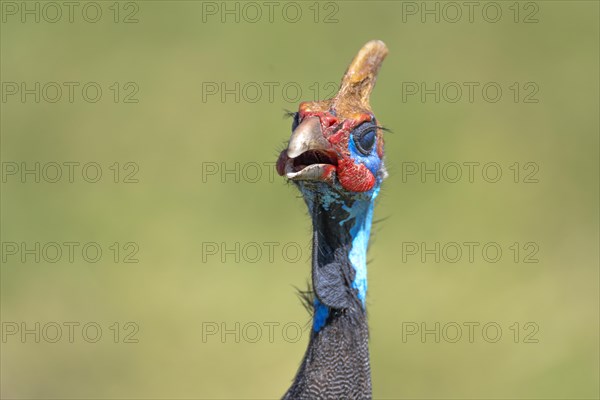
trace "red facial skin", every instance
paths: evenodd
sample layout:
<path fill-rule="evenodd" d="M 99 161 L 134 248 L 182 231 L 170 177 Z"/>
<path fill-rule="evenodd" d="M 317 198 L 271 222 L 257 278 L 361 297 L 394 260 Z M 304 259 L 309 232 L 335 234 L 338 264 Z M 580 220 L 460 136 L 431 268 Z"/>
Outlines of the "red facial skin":
<path fill-rule="evenodd" d="M 285 176 L 285 166 L 288 159 L 287 152 L 287 150 L 283 150 L 280 154 L 277 160 L 276 165 L 276 169 L 277 173 L 281 176 Z"/>
<path fill-rule="evenodd" d="M 363 192 L 371 190 L 376 183 L 376 179 L 372 172 L 364 165 L 356 162 L 352 159 L 348 149 L 348 142 L 350 139 L 350 132 L 356 127 L 362 123 L 373 119 L 372 115 L 365 113 L 361 113 L 351 119 L 340 120 L 330 113 L 321 111 L 317 112 L 304 111 L 301 104 L 299 112 L 301 121 L 308 117 L 317 116 L 320 120 L 323 134 L 330 144 L 337 158 L 337 166 L 327 166 L 321 178 L 324 182 L 332 182 L 334 172 L 337 172 L 338 179 L 343 188 L 352 192 Z M 278 159 L 276 167 L 279 174 L 284 175 L 284 168 L 288 158 L 284 150 Z M 383 155 L 383 147 L 378 139 L 377 150 L 380 157 Z"/>

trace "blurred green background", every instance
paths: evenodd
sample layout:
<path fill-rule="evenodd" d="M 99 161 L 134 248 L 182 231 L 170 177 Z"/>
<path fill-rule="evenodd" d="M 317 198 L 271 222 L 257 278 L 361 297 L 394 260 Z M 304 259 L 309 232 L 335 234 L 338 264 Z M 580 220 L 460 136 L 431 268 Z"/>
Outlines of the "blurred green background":
<path fill-rule="evenodd" d="M 470 23 L 466 7 L 457 21 L 449 3 L 372 1 L 276 3 L 271 23 L 265 4 L 182 1 L 96 2 L 103 14 L 95 24 L 84 20 L 95 18 L 96 6 L 78 2 L 70 23 L 67 14 L 52 24 L 56 11 L 40 2 L 40 23 L 30 15 L 21 23 L 21 12 L 36 2 L 2 2 L 1 48 L 3 95 L 1 118 L 3 177 L 1 204 L 3 259 L 1 270 L 1 398 L 102 398 L 269 399 L 281 397 L 293 378 L 309 339 L 307 329 L 296 339 L 296 326 L 306 327 L 310 318 L 293 292 L 309 279 L 310 224 L 298 192 L 273 173 L 273 163 L 289 136 L 291 120 L 282 119 L 283 109 L 295 110 L 299 102 L 331 93 L 354 54 L 367 40 L 382 39 L 390 49 L 371 100 L 380 122 L 394 132 L 386 134 L 386 161 L 390 174 L 376 208 L 376 226 L 370 251 L 368 303 L 374 398 L 383 399 L 410 398 L 599 398 L 598 170 L 599 5 L 593 1 L 499 2 L 499 22 L 486 2 L 478 3 Z M 34 182 L 6 172 L 19 163 L 99 163 L 103 176 L 97 183 L 86 182 L 77 168 L 73 182 Z M 498 162 L 503 178 L 489 184 L 476 168 L 472 184 L 465 175 L 457 183 L 403 174 L 414 163 L 431 168 L 435 163 Z M 433 96 L 406 95 L 407 84 L 479 82 L 471 103 L 466 88 L 458 102 L 449 91 L 436 103 Z M 465 252 L 457 263 L 448 262 L 452 251 L 435 263 L 434 255 L 407 254 L 407 242 L 434 248 L 436 244 L 479 242 L 472 263 Z M 32 255 L 12 254 L 11 243 L 35 244 L 80 242 L 71 263 L 66 253 L 54 264 L 50 247 L 37 264 Z M 486 262 L 480 248 L 487 242 L 498 243 L 504 253 L 498 263 Z M 95 264 L 82 259 L 81 245 L 96 241 L 104 252 Z M 40 84 L 40 103 L 31 95 L 11 94 L 13 83 Z M 102 87 L 102 97 L 96 104 L 84 100 L 80 90 L 87 81 Z M 482 98 L 481 86 L 494 81 L 504 90 L 495 104 Z M 502 328 L 502 337 L 494 343 L 484 337 L 481 327 L 491 322 Z M 102 336 L 91 344 L 82 333 L 86 322 L 102 327 Z M 407 327 L 433 329 L 439 322 L 441 338 L 407 334 Z M 234 89 L 238 81 L 240 98 L 207 92 L 223 83 Z M 537 183 L 523 183 L 527 162 L 535 163 Z M 57 82 L 65 90 L 55 104 L 45 100 L 55 96 L 47 82 Z M 123 263 L 130 242 L 137 244 L 136 263 Z M 33 334 L 10 333 L 16 328 L 34 329 L 40 323 L 38 344 Z M 79 82 L 71 104 L 64 82 Z M 440 9 L 440 23 L 431 15 L 420 16 L 424 8 Z M 452 322 L 462 327 L 462 337 L 453 344 Z M 77 322 L 72 343 L 68 340 L 67 322 Z M 537 103 L 523 102 L 535 83 Z M 50 344 L 55 334 L 53 322 L 62 327 L 62 338 Z M 470 344 L 467 322 L 479 323 Z M 510 167 L 517 161 L 521 173 L 516 184 Z M 137 165 L 136 183 L 122 182 Z M 536 263 L 522 262 L 537 245 Z M 219 250 L 237 248 L 240 260 Z M 297 23 L 288 22 L 298 8 L 303 14 Z M 114 183 L 114 163 L 119 162 L 119 183 Z M 236 14 L 220 16 L 225 7 L 240 11 Z M 521 247 L 516 263 L 512 243 Z M 277 243 L 271 259 L 266 246 Z M 256 4 L 263 14 L 254 23 Z M 221 338 L 221 327 L 239 334 L 230 333 Z M 521 90 L 514 100 L 514 81 Z M 271 99 L 265 82 L 274 87 Z"/>

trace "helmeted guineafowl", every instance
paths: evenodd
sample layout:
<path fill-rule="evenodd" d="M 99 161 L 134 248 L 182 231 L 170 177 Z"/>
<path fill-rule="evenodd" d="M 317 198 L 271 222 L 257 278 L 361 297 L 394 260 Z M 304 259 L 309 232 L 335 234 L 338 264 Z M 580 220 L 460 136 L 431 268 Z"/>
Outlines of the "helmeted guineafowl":
<path fill-rule="evenodd" d="M 311 300 L 313 311 L 313 323 L 309 345 L 293 383 L 283 399 L 371 399 L 371 382 L 366 311 L 367 274 L 366 257 L 375 200 L 386 172 L 383 161 L 383 131 L 371 111 L 369 100 L 380 67 L 387 54 L 387 48 L 382 41 L 369 41 L 358 53 L 346 71 L 337 94 L 334 98 L 322 101 L 301 103 L 294 119 L 288 147 L 281 153 L 277 162 L 277 171 L 295 184 L 305 199 L 313 223 L 312 288 L 315 296 Z"/>

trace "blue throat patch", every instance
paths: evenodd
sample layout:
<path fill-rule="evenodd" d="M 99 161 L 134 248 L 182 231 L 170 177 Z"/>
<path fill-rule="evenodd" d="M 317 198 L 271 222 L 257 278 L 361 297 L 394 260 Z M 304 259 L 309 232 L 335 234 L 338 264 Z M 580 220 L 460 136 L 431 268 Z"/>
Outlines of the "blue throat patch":
<path fill-rule="evenodd" d="M 376 153 L 376 145 L 370 154 L 366 155 L 359 152 L 353 140 L 349 140 L 348 149 L 354 161 L 364 165 L 378 178 L 374 187 L 370 191 L 352 194 L 351 201 L 345 201 L 340 192 L 324 183 L 317 184 L 298 182 L 298 186 L 305 199 L 311 214 L 315 213 L 319 207 L 326 212 L 341 208 L 344 212 L 343 219 L 336 221 L 340 228 L 348 231 L 350 238 L 349 248 L 347 258 L 354 271 L 354 277 L 350 287 L 357 290 L 357 296 L 363 306 L 366 310 L 367 279 L 367 264 L 366 260 L 374 207 L 374 202 L 379 192 L 382 179 L 378 173 L 382 165 L 382 161 Z M 330 308 L 315 296 L 314 303 L 313 330 L 318 333 L 325 325 L 330 314 Z M 353 224 L 349 227 L 343 225 L 348 223 Z M 319 250 L 313 248 L 313 252 Z"/>
<path fill-rule="evenodd" d="M 364 309 L 366 309 L 366 296 L 368 287 L 367 280 L 367 252 L 370 235 L 375 200 L 379 192 L 380 188 L 378 183 L 371 191 L 358 194 L 351 206 L 343 205 L 340 207 L 348 213 L 343 219 L 336 222 L 342 229 L 348 229 L 351 241 L 348 253 L 348 259 L 354 271 L 354 278 L 350 286 L 357 290 L 357 296 L 361 303 Z M 330 313 L 330 308 L 324 304 L 315 296 L 314 303 L 313 330 L 318 333 L 325 325 Z M 326 210 L 330 208 L 332 203 L 342 204 L 341 200 L 335 192 L 332 193 L 329 188 L 326 193 L 320 192 L 321 207 Z M 309 192 L 314 196 L 314 188 L 307 191 L 305 187 L 302 192 Z M 341 227 L 349 222 L 352 222 L 352 226 L 344 228 Z M 315 205 L 309 203 L 309 208 L 311 212 Z"/>
<path fill-rule="evenodd" d="M 367 278 L 367 264 L 366 260 L 374 207 L 374 201 L 379 192 L 379 185 L 372 190 L 371 199 L 367 201 L 356 201 L 348 210 L 350 214 L 348 218 L 354 218 L 354 225 L 350 228 L 350 233 L 352 240 L 352 245 L 349 254 L 349 259 L 351 264 L 355 271 L 355 276 L 351 287 L 358 290 L 358 296 L 361 301 L 364 309 L 366 306 Z M 343 222 L 344 221 L 340 221 L 340 226 Z"/>
<path fill-rule="evenodd" d="M 329 315 L 329 308 L 320 302 L 316 296 L 314 299 L 314 306 L 313 327 L 313 331 L 317 332 L 324 326 Z"/>

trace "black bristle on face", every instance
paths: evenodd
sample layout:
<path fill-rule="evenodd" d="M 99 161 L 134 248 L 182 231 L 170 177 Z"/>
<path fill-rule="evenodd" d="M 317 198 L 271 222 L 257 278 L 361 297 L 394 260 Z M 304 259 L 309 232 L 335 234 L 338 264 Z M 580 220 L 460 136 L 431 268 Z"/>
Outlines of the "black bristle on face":
<path fill-rule="evenodd" d="M 300 114 L 297 112 L 293 112 L 288 110 L 284 110 L 284 118 L 293 118 L 292 126 L 291 131 L 292 129 L 292 133 L 300 123 L 299 117 L 300 119 Z"/>
<path fill-rule="evenodd" d="M 313 316 L 314 312 L 314 303 L 315 295 L 314 291 L 310 282 L 309 281 L 306 283 L 307 287 L 306 290 L 298 289 L 300 288 L 295 287 L 297 295 L 300 300 L 303 307 L 307 310 L 311 317 Z"/>

